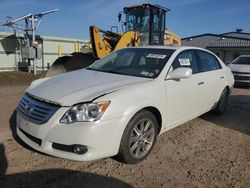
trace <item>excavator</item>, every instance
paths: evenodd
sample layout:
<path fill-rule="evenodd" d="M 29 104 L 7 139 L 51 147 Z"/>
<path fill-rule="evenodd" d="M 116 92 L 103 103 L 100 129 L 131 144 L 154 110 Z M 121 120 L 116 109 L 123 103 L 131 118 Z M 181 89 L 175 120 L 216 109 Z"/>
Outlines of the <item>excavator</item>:
<path fill-rule="evenodd" d="M 180 45 L 180 39 L 176 34 L 172 33 L 165 29 L 165 14 L 170 10 L 166 8 L 159 5 L 147 4 L 141 4 L 122 8 L 124 12 L 118 14 L 118 21 L 121 22 L 122 16 L 124 13 L 125 16 L 125 22 L 122 22 L 122 30 L 125 32 L 118 32 L 118 28 L 113 26 L 112 28 L 117 28 L 116 32 L 112 31 L 105 31 L 101 29 L 96 26 L 90 26 L 89 30 L 90 36 L 90 41 L 92 49 L 92 52 L 87 53 L 75 52 L 70 55 L 72 56 L 66 56 L 60 57 L 55 61 L 47 72 L 45 77 L 48 77 L 67 72 L 87 67 L 97 60 L 116 50 L 127 47 L 132 46 L 155 45 L 162 45 L 175 44 Z"/>

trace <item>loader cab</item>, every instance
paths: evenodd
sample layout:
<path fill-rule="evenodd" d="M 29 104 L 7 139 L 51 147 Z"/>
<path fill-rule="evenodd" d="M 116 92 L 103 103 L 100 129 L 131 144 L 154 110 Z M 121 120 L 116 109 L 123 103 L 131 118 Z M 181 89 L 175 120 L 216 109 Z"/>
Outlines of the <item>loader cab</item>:
<path fill-rule="evenodd" d="M 124 8 L 124 12 L 126 15 L 126 20 L 125 24 L 126 28 L 126 32 L 129 31 L 138 31 L 140 34 L 140 45 L 163 45 L 164 43 L 165 20 L 165 15 L 168 10 L 169 12 L 169 9 L 162 7 L 158 5 L 146 4 L 141 4 L 143 5 L 139 5 L 127 7 Z"/>

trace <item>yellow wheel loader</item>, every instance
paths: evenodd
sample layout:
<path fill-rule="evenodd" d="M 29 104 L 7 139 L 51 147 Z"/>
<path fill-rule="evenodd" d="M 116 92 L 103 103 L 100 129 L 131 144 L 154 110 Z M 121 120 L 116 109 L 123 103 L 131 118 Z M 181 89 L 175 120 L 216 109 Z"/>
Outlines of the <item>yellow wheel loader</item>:
<path fill-rule="evenodd" d="M 63 73 L 83 68 L 88 66 L 96 60 L 105 56 L 113 51 L 126 47 L 130 46 L 149 45 L 155 45 L 174 44 L 172 43 L 180 44 L 180 40 L 175 34 L 169 37 L 170 31 L 169 33 L 165 32 L 165 13 L 170 10 L 159 5 L 145 4 L 139 5 L 124 7 L 124 13 L 126 17 L 126 21 L 121 23 L 123 23 L 122 27 L 124 31 L 123 33 L 115 32 L 109 31 L 105 31 L 100 29 L 96 26 L 90 26 L 89 32 L 90 34 L 90 40 L 92 48 L 92 53 L 84 53 L 76 52 L 71 54 L 71 56 L 66 56 L 60 57 L 52 64 L 51 68 L 47 71 L 46 76 L 52 76 Z M 165 41 L 171 38 L 175 38 L 174 43 Z M 120 23 L 122 14 L 117 15 Z"/>

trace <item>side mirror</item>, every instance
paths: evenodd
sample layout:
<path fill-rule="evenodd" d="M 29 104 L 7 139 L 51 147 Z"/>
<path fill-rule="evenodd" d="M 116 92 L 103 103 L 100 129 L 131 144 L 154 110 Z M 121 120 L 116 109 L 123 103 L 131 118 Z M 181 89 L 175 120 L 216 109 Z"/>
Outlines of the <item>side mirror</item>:
<path fill-rule="evenodd" d="M 121 22 L 122 14 L 123 13 L 119 13 L 118 16 L 118 22 Z"/>
<path fill-rule="evenodd" d="M 168 74 L 166 78 L 166 80 L 178 80 L 186 78 L 190 78 L 192 75 L 192 70 L 191 68 L 187 68 L 181 67 L 182 68 L 178 68 L 174 70 L 169 73 Z"/>

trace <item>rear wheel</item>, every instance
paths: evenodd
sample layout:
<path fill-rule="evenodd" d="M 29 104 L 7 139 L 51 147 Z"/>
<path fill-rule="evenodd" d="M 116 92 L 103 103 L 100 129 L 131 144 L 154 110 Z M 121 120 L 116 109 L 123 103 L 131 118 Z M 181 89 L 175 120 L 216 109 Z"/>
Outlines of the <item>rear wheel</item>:
<path fill-rule="evenodd" d="M 157 133 L 158 135 L 157 128 L 157 121 L 154 115 L 150 112 L 145 110 L 141 110 L 130 120 L 127 126 L 124 131 L 120 146 L 119 152 L 116 158 L 120 161 L 130 164 L 135 164 L 145 159 L 150 153 L 151 152 L 156 141 Z"/>
<path fill-rule="evenodd" d="M 216 105 L 216 106 L 212 112 L 217 115 L 222 115 L 225 111 L 227 107 L 228 100 L 229 94 L 229 90 L 226 88 L 225 88 L 222 93 L 219 100 Z"/>

